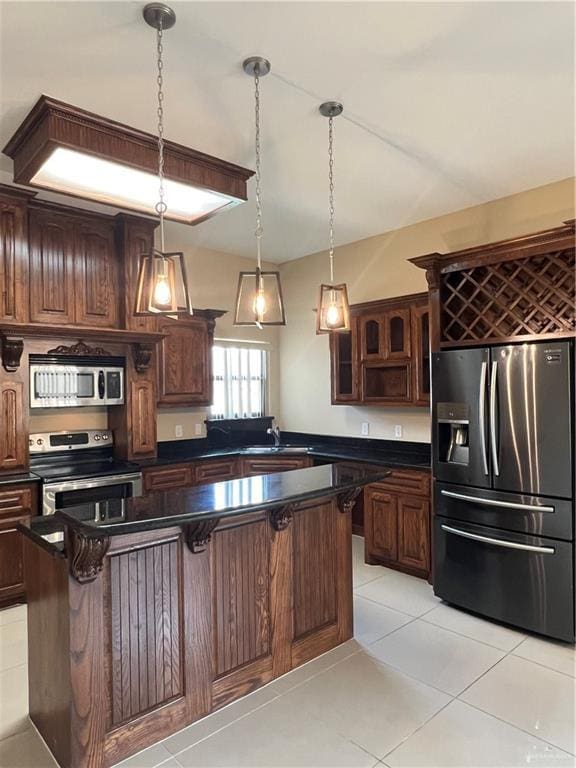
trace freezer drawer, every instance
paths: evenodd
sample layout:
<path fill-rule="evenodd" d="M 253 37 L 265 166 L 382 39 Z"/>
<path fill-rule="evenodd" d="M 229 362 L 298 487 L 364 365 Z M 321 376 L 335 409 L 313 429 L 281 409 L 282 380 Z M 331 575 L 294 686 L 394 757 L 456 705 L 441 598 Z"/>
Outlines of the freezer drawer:
<path fill-rule="evenodd" d="M 570 540 L 574 538 L 574 501 L 503 492 L 442 483 L 435 483 L 435 509 L 437 515 L 466 522 L 490 526 L 508 531 Z"/>
<path fill-rule="evenodd" d="M 504 532 L 498 529 L 464 523 L 437 516 L 435 522 L 434 593 L 442 599 L 485 616 L 554 638 L 574 642 L 575 637 L 574 614 L 574 572 L 573 543 Z"/>

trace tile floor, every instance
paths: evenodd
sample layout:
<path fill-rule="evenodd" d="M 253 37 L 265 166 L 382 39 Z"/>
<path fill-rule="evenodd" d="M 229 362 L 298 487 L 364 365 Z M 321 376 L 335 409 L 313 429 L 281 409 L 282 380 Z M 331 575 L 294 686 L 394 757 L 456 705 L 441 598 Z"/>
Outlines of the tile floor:
<path fill-rule="evenodd" d="M 371 768 L 384 765 L 390 768 L 547 767 L 576 766 L 575 722 L 576 654 L 573 647 L 526 635 L 454 609 L 435 598 L 427 582 L 363 563 L 363 540 L 354 537 L 355 639 L 120 764 L 124 768 Z M 27 719 L 25 609 L 19 607 L 0 612 L 0 768 L 54 768 L 54 761 Z"/>

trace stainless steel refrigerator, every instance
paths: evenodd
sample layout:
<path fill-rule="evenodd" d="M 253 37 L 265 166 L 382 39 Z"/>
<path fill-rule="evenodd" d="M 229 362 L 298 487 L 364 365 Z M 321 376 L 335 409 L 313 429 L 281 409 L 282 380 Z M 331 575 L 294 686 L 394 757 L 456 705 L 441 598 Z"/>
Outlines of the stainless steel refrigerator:
<path fill-rule="evenodd" d="M 572 341 L 548 342 L 447 351 L 432 355 L 434 510 L 433 588 L 437 595 L 447 601 L 492 618 L 562 640 L 575 641 L 575 551 L 574 346 Z"/>

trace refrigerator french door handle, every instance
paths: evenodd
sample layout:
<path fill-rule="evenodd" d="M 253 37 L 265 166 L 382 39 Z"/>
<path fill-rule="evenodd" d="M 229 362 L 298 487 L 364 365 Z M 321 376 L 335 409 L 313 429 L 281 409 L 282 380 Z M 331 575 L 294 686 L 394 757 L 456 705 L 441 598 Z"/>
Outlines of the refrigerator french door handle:
<path fill-rule="evenodd" d="M 479 497 L 471 496 L 443 489 L 439 492 L 444 496 L 457 499 L 494 507 L 509 509 L 517 509 L 522 511 L 535 512 L 543 512 L 552 513 L 556 510 L 553 506 L 545 505 L 531 505 L 492 499 L 487 499 Z"/>
<path fill-rule="evenodd" d="M 497 416 L 496 412 L 497 404 L 497 379 L 498 365 L 497 361 L 493 361 L 491 371 L 491 380 L 490 385 L 491 389 L 490 396 L 490 434 L 491 450 L 495 476 L 499 476 L 500 472 L 498 457 L 497 434 Z"/>
<path fill-rule="evenodd" d="M 523 544 L 506 540 L 502 540 L 475 534 L 442 524 L 441 529 L 445 532 L 473 540 L 491 544 L 502 547 L 512 549 L 521 550 L 543 554 L 554 554 L 556 550 L 552 547 L 546 547 Z"/>
<path fill-rule="evenodd" d="M 480 438 L 481 450 L 484 474 L 487 476 L 489 473 L 487 457 L 486 434 L 486 423 L 485 412 L 486 390 L 487 368 L 487 362 L 483 361 L 481 365 L 479 392 L 479 411 L 480 433 Z"/>

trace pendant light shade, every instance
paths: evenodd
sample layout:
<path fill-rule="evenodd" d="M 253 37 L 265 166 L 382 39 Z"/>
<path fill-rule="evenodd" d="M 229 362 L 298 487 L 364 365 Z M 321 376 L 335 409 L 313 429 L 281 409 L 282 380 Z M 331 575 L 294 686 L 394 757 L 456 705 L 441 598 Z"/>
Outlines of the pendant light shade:
<path fill-rule="evenodd" d="M 170 315 L 187 314 L 191 315 L 193 311 L 188 290 L 184 256 L 183 252 L 163 253 L 154 249 L 153 254 L 141 255 L 139 267 L 135 315 L 162 314 Z"/>
<path fill-rule="evenodd" d="M 176 18 L 172 9 L 162 3 L 151 3 L 142 10 L 145 21 L 157 30 L 157 62 L 158 108 L 158 199 L 155 209 L 159 217 L 161 249 L 153 248 L 151 252 L 140 257 L 135 308 L 135 315 L 162 314 L 166 315 L 193 314 L 188 287 L 184 256 L 182 252 L 165 252 L 164 221 L 167 210 L 165 199 L 164 159 L 163 70 L 163 31 L 172 27 Z"/>
<path fill-rule="evenodd" d="M 255 271 L 247 272 L 240 272 L 234 321 L 234 325 L 285 325 L 284 309 L 279 272 L 271 271 L 261 271 L 257 267 Z"/>
<path fill-rule="evenodd" d="M 320 287 L 317 316 L 317 334 L 350 330 L 350 312 L 346 284 L 331 285 L 323 284 Z"/>
<path fill-rule="evenodd" d="M 334 284 L 334 172 L 333 133 L 333 118 L 341 114 L 343 110 L 343 105 L 337 102 L 331 101 L 320 105 L 319 110 L 322 115 L 329 118 L 329 138 L 328 147 L 329 169 L 329 248 L 330 284 L 321 284 L 317 309 L 317 317 L 316 334 L 350 331 L 350 311 L 346 284 Z"/>
<path fill-rule="evenodd" d="M 256 189 L 255 193 L 256 211 L 256 227 L 255 231 L 257 250 L 257 263 L 254 271 L 240 272 L 237 294 L 234 321 L 234 325 L 241 326 L 258 326 L 256 327 L 286 325 L 279 271 L 262 271 L 261 242 L 263 236 L 261 194 L 260 131 L 260 77 L 267 75 L 270 70 L 270 62 L 263 58 L 255 56 L 244 60 L 243 65 L 244 72 L 254 78 L 255 92 L 255 148 L 256 154 L 255 171 Z"/>

